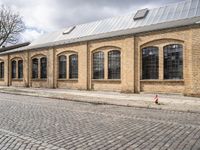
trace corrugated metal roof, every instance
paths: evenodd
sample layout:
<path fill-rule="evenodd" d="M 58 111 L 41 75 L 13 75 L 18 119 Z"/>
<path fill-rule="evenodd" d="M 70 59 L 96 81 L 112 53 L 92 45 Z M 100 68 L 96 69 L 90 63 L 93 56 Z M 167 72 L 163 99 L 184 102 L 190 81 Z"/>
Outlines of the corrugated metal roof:
<path fill-rule="evenodd" d="M 28 46 L 30 43 L 31 42 L 24 42 L 26 43 L 22 43 L 13 45 L 0 48 L 0 52 L 1 52 L 10 51 L 8 50 L 16 49 L 22 47 Z"/>
<path fill-rule="evenodd" d="M 135 12 L 127 15 L 110 18 L 89 23 L 77 25 L 76 26 L 73 31 L 68 34 L 62 34 L 69 28 L 62 29 L 58 31 L 51 33 L 46 34 L 34 41 L 28 46 L 23 48 L 16 49 L 8 52 L 13 52 L 26 50 L 39 48 L 59 45 L 78 42 L 91 40 L 109 37 L 129 34 L 133 34 L 143 32 L 156 30 L 182 26 L 194 24 L 200 21 L 200 0 L 188 0 L 181 2 L 164 6 L 158 8 L 150 9 L 146 17 L 142 19 L 134 20 Z M 73 27 L 68 27 L 71 28 Z"/>

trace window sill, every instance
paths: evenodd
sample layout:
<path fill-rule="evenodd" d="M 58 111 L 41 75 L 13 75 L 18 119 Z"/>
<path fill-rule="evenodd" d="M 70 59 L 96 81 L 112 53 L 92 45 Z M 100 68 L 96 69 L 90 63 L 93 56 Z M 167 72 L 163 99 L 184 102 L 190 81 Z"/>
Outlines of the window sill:
<path fill-rule="evenodd" d="M 23 81 L 23 79 L 12 79 L 12 81 Z"/>
<path fill-rule="evenodd" d="M 32 79 L 32 81 L 47 81 L 47 79 Z"/>
<path fill-rule="evenodd" d="M 78 79 L 57 79 L 57 81 L 70 82 L 78 82 Z"/>
<path fill-rule="evenodd" d="M 4 81 L 4 78 L 0 78 L 0 81 Z"/>
<path fill-rule="evenodd" d="M 119 79 L 92 79 L 92 82 L 108 82 L 121 83 L 121 80 Z"/>
<path fill-rule="evenodd" d="M 180 79 L 170 80 L 172 79 L 168 80 L 158 80 L 155 79 L 151 80 L 139 80 L 142 82 L 184 82 L 184 79 Z"/>

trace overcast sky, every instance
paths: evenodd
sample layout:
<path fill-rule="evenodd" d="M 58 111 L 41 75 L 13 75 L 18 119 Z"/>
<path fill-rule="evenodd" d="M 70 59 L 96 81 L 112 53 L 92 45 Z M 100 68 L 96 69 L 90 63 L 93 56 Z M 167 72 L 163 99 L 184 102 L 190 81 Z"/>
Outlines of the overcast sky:
<path fill-rule="evenodd" d="M 18 11 L 23 18 L 26 25 L 27 29 L 23 34 L 23 41 L 30 41 L 47 32 L 55 31 L 55 30 L 77 24 L 84 23 L 101 19 L 114 16 L 121 15 L 137 11 L 138 9 L 145 8 L 152 8 L 163 5 L 176 2 L 182 1 L 184 0 L 0 0 L 0 4 L 3 4 L 10 7 L 16 11 Z"/>

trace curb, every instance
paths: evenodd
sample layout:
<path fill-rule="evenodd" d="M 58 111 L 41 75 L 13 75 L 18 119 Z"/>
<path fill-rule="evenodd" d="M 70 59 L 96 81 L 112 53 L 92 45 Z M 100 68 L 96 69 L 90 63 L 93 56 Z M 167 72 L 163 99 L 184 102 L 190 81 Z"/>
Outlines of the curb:
<path fill-rule="evenodd" d="M 53 99 L 64 100 L 76 102 L 87 103 L 95 105 L 110 105 L 126 107 L 130 107 L 146 109 L 159 110 L 173 111 L 180 112 L 197 113 L 199 113 L 200 115 L 200 109 L 199 111 L 193 110 L 188 110 L 190 109 L 185 110 L 181 109 L 175 109 L 167 107 L 168 108 L 162 107 L 155 107 L 158 106 L 153 103 L 155 106 L 152 106 L 150 102 L 149 104 L 151 105 L 146 105 L 138 104 L 140 105 L 128 104 L 119 104 L 111 102 L 100 101 L 96 101 L 86 100 L 87 98 L 86 96 L 82 96 L 82 100 L 77 98 L 67 98 L 55 96 L 52 96 L 42 95 L 36 92 L 21 91 L 17 90 L 17 92 L 15 91 L 9 91 L 0 89 L 0 93 L 4 93 L 8 94 L 17 95 L 27 96 L 40 97 Z M 88 99 L 90 98 L 92 97 L 88 97 Z M 73 96 L 75 95 L 70 95 Z M 142 101 L 145 102 L 147 101 Z M 99 100 L 99 97 L 98 98 Z"/>

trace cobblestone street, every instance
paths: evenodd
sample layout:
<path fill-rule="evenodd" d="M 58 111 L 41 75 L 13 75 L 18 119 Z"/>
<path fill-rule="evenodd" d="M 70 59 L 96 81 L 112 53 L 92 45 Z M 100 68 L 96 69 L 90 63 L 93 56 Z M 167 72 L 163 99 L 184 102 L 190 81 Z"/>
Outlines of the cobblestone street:
<path fill-rule="evenodd" d="M 111 149 L 118 149 L 122 150 L 129 149 L 139 149 L 143 150 L 152 149 L 156 150 L 158 149 L 187 150 L 191 149 L 198 150 L 200 149 L 200 114 L 196 113 L 177 112 L 173 111 L 148 109 L 128 107 L 123 107 L 111 105 L 97 105 L 53 99 L 24 96 L 4 94 L 0 94 L 0 150 L 19 150 L 29 149 L 34 150 L 38 149 L 57 150 L 71 149 L 90 150 L 100 149 L 104 150 Z"/>

